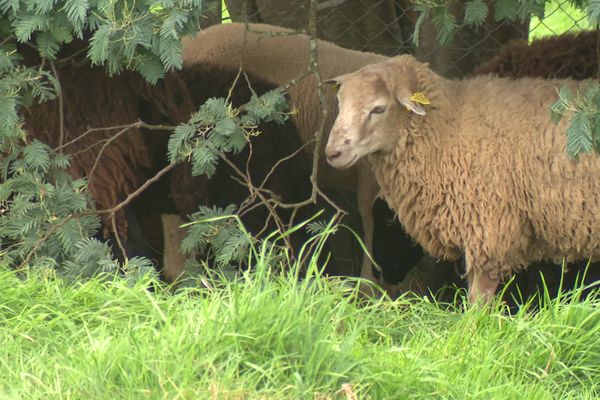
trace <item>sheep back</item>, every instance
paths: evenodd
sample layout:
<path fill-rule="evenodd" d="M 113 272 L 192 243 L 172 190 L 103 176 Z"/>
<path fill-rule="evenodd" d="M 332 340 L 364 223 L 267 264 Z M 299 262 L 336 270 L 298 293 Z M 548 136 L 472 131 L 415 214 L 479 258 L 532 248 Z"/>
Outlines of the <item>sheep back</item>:
<path fill-rule="evenodd" d="M 529 45 L 526 41 L 513 41 L 502 47 L 495 56 L 475 69 L 474 74 L 479 75 L 492 73 L 502 77 L 520 78 L 524 77 L 569 78 L 579 80 L 597 76 L 598 70 L 598 60 L 596 51 L 598 35 L 596 31 L 583 31 L 576 33 L 570 33 L 533 40 Z"/>

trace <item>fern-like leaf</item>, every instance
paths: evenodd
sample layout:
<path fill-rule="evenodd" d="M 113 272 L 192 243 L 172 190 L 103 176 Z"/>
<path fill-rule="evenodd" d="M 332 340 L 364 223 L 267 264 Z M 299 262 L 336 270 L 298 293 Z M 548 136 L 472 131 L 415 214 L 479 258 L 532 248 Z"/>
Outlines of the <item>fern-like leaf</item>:
<path fill-rule="evenodd" d="M 494 3 L 494 16 L 496 21 L 500 21 L 504 20 L 509 21 L 513 21 L 517 18 L 519 7 L 519 0 L 496 0 Z"/>
<path fill-rule="evenodd" d="M 589 152 L 592 148 L 593 142 L 591 131 L 591 125 L 589 117 L 585 112 L 577 111 L 572 117 L 569 125 L 567 129 L 567 152 L 570 158 L 576 158 L 581 153 Z"/>
<path fill-rule="evenodd" d="M 465 23 L 469 25 L 478 27 L 482 25 L 485 21 L 488 13 L 488 5 L 482 0 L 472 0 L 465 3 L 465 13 L 464 17 Z"/>

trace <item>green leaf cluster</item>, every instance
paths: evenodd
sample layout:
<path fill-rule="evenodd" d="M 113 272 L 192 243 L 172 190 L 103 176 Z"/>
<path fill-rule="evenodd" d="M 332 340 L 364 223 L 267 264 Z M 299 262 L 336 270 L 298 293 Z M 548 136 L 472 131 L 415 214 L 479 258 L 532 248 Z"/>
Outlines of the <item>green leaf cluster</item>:
<path fill-rule="evenodd" d="M 583 89 L 574 92 L 565 87 L 560 87 L 558 91 L 558 99 L 551 107 L 550 111 L 552 120 L 557 123 L 566 115 L 570 116 L 569 124 L 567 128 L 567 153 L 572 158 L 576 158 L 579 154 L 588 152 L 593 149 L 600 154 L 600 84 L 594 83 Z"/>
<path fill-rule="evenodd" d="M 66 171 L 70 161 L 67 156 L 55 153 L 46 145 L 38 141 L 33 142 L 21 148 L 19 152 L 10 154 L 3 158 L 0 168 L 2 183 L 0 187 L 0 207 L 2 211 L 0 218 L 0 247 L 6 264 L 16 267 L 28 258 L 33 265 L 39 259 L 52 260 L 56 267 L 77 254 L 77 243 L 93 234 L 99 228 L 99 220 L 95 215 L 83 213 L 91 207 L 85 180 L 73 180 Z"/>
<path fill-rule="evenodd" d="M 414 44 L 418 45 L 420 29 L 424 21 L 430 17 L 437 31 L 437 39 L 440 44 L 446 44 L 451 41 L 456 31 L 464 27 L 479 28 L 484 24 L 490 13 L 490 6 L 493 6 L 493 17 L 495 21 L 523 21 L 533 15 L 543 19 L 546 0 L 497 0 L 492 3 L 481 0 L 469 0 L 464 3 L 464 13 L 461 21 L 452 9 L 454 2 L 449 0 L 414 0 L 414 9 L 419 15 L 416 22 L 413 37 Z"/>
<path fill-rule="evenodd" d="M 241 263 L 248 253 L 248 250 L 253 240 L 251 236 L 245 229 L 236 215 L 237 206 L 231 205 L 224 208 L 200 206 L 198 211 L 190 216 L 191 222 L 188 233 L 181 246 L 182 251 L 189 253 L 197 249 L 204 253 L 210 251 L 209 256 L 213 257 L 215 262 L 218 267 L 222 267 Z"/>
<path fill-rule="evenodd" d="M 66 61 L 61 58 L 61 48 L 76 41 L 83 43 L 78 54 L 85 56 L 94 64 L 104 65 L 110 75 L 126 69 L 136 71 L 154 84 L 167 70 L 182 67 L 180 38 L 185 35 L 197 32 L 203 7 L 200 0 L 0 0 L 0 255 L 5 263 L 13 267 L 21 266 L 51 268 L 64 271 L 67 276 L 120 270 L 135 275 L 148 268 L 147 261 L 133 259 L 120 266 L 114 261 L 108 245 L 91 238 L 97 231 L 100 221 L 94 214 L 85 180 L 74 179 L 68 174 L 69 156 L 54 151 L 39 141 L 30 141 L 23 129 L 22 110 L 35 102 L 42 102 L 53 98 L 60 93 L 60 86 L 53 75 L 51 65 Z M 36 50 L 42 62 L 38 65 L 24 65 L 22 51 L 30 52 Z"/>
<path fill-rule="evenodd" d="M 204 175 L 210 177 L 215 173 L 219 155 L 225 153 L 239 153 L 244 149 L 250 137 L 260 134 L 257 126 L 262 122 L 284 123 L 290 115 L 286 111 L 288 107 L 282 90 L 276 89 L 259 96 L 254 94 L 248 103 L 239 108 L 235 108 L 224 98 L 212 98 L 206 101 L 190 119 L 187 123 L 179 125 L 171 136 L 168 145 L 169 158 L 172 163 L 187 160 L 191 162 L 193 176 Z"/>
<path fill-rule="evenodd" d="M 107 66 L 110 75 L 125 69 L 136 70 L 152 83 L 163 77 L 165 70 L 180 68 L 182 63 L 180 38 L 184 35 L 194 33 L 199 29 L 198 22 L 202 15 L 202 0 L 176 0 L 164 1 L 148 0 L 126 1 L 102 0 L 26 0 L 22 1 L 10 0 L 0 0 L 0 25 L 20 43 L 30 42 L 36 46 L 41 56 L 53 60 L 57 58 L 61 46 L 72 42 L 75 38 L 84 39 L 90 38 L 87 54 L 92 63 Z"/>

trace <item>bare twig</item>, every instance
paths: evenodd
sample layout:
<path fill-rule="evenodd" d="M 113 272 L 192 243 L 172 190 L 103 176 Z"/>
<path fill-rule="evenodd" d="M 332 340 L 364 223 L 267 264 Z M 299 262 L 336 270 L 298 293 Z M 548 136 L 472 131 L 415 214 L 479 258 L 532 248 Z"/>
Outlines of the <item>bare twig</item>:
<path fill-rule="evenodd" d="M 108 127 L 90 128 L 80 135 L 79 136 L 64 144 L 60 145 L 53 150 L 58 151 L 63 149 L 77 142 L 92 133 L 97 132 L 112 130 L 118 130 L 134 128 L 143 128 L 151 130 L 174 130 L 177 126 L 159 125 L 151 125 L 146 123 L 142 121 L 138 121 L 130 124 L 119 125 Z"/>
<path fill-rule="evenodd" d="M 320 157 L 321 143 L 329 110 L 328 102 L 326 101 L 323 89 L 322 81 L 318 65 L 317 18 L 317 12 L 319 4 L 318 0 L 310 0 L 308 28 L 309 38 L 309 55 L 310 53 L 309 69 L 316 78 L 318 95 L 321 108 L 321 116 L 317 132 L 315 132 L 315 146 L 313 154 L 313 164 L 310 179 L 313 186 L 313 192 L 311 198 L 313 202 L 316 201 L 318 186 L 317 182 L 319 161 Z"/>
<path fill-rule="evenodd" d="M 143 127 L 149 129 L 155 129 L 159 130 L 166 129 L 170 129 L 174 130 L 176 127 L 171 127 L 150 125 L 142 122 L 143 121 L 139 121 L 124 128 L 120 131 L 106 140 L 99 152 L 90 171 L 88 173 L 89 184 L 91 184 L 94 178 L 94 174 L 97 167 L 104 152 L 108 147 L 111 143 L 118 139 L 120 136 L 129 131 L 129 129 Z"/>
<path fill-rule="evenodd" d="M 153 177 L 149 179 L 142 185 L 137 189 L 126 197 L 126 199 L 121 202 L 114 207 L 107 209 L 93 211 L 89 214 L 114 214 L 122 209 L 130 203 L 145 190 L 154 183 L 156 182 L 166 174 L 172 170 L 177 164 L 169 164 L 158 172 Z"/>
<path fill-rule="evenodd" d="M 269 179 L 278 167 L 283 163 L 297 156 L 300 152 L 304 151 L 306 147 L 307 147 L 314 142 L 312 141 L 308 141 L 301 146 L 291 154 L 280 159 L 275 163 L 263 180 L 260 185 L 259 188 L 260 189 L 264 188 L 265 185 Z"/>
<path fill-rule="evenodd" d="M 95 171 L 104 152 L 110 144 L 119 138 L 125 133 L 129 131 L 130 127 L 121 130 L 107 140 L 106 141 L 98 153 L 91 169 L 88 173 L 88 180 L 90 187 L 94 179 Z"/>
<path fill-rule="evenodd" d="M 63 95 L 62 86 L 60 83 L 60 78 L 57 71 L 56 67 L 53 61 L 50 60 L 50 65 L 56 80 L 59 84 L 59 91 L 58 95 L 59 109 L 59 141 L 58 152 L 62 154 L 62 146 L 64 142 L 65 138 L 65 132 L 64 109 L 64 99 Z"/>
<path fill-rule="evenodd" d="M 230 86 L 227 97 L 226 98 L 226 103 L 229 103 L 233 93 L 233 91 L 236 85 L 243 70 L 241 64 L 234 80 Z"/>
<path fill-rule="evenodd" d="M 3 46 L 10 41 L 16 38 L 15 37 L 14 35 L 13 35 L 11 35 L 7 37 L 1 42 L 0 41 L 0 46 Z"/>
<path fill-rule="evenodd" d="M 110 216 L 111 223 L 116 242 L 123 256 L 124 260 L 128 260 L 128 256 L 120 239 L 120 237 L 119 233 L 117 229 L 116 222 L 115 213 L 112 213 Z"/>

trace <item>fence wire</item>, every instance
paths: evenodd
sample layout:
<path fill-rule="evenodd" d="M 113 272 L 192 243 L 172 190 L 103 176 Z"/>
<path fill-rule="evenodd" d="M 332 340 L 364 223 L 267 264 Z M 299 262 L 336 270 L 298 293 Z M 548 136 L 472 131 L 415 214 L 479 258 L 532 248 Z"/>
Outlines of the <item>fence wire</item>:
<path fill-rule="evenodd" d="M 439 44 L 436 38 L 438 33 L 432 20 L 425 20 L 420 30 L 420 38 L 418 47 L 413 43 L 413 34 L 418 15 L 411 0 L 319 0 L 317 9 L 319 37 L 347 48 L 378 53 L 391 56 L 406 53 L 412 53 L 419 59 L 430 63 L 431 67 L 439 73 L 449 77 L 457 77 L 469 74 L 476 66 L 489 59 L 504 45 L 512 40 L 533 40 L 546 36 L 578 31 L 590 28 L 584 13 L 576 9 L 565 0 L 547 3 L 544 18 L 540 20 L 535 17 L 519 22 L 496 21 L 491 9 L 485 22 L 478 28 L 461 27 L 450 42 L 444 45 Z M 303 31 L 307 28 L 310 0 L 224 0 L 221 15 L 229 15 L 228 20 L 266 23 Z M 453 2 L 450 10 L 458 22 L 463 20 L 465 1 Z"/>

